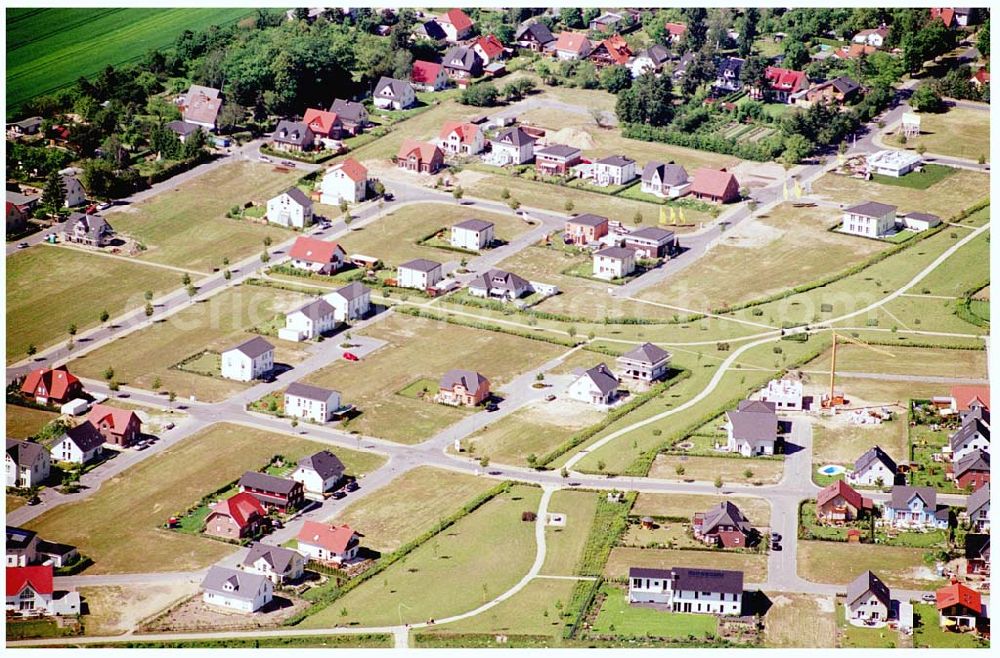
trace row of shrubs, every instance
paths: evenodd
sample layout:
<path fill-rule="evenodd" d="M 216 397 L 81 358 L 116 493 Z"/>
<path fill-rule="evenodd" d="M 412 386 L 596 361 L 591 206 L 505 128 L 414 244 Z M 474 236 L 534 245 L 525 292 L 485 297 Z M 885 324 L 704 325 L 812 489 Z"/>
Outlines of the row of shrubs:
<path fill-rule="evenodd" d="M 784 151 L 782 139 L 765 138 L 757 142 L 741 142 L 715 134 L 706 134 L 694 132 L 684 132 L 661 127 L 655 127 L 643 124 L 626 124 L 622 129 L 622 137 L 650 142 L 660 142 L 678 146 L 736 156 L 742 159 L 763 162 L 772 161 Z"/>
<path fill-rule="evenodd" d="M 609 325 L 665 325 L 682 324 L 699 320 L 705 316 L 702 315 L 691 315 L 674 319 L 666 320 L 651 318 L 632 317 L 612 318 L 606 316 L 600 319 L 574 316 L 527 308 L 516 309 L 516 312 L 542 320 L 571 323 L 591 324 L 598 323 Z M 450 296 L 447 300 L 448 303 L 483 308 L 503 312 L 512 310 L 511 306 L 498 301 L 475 298 Z"/>

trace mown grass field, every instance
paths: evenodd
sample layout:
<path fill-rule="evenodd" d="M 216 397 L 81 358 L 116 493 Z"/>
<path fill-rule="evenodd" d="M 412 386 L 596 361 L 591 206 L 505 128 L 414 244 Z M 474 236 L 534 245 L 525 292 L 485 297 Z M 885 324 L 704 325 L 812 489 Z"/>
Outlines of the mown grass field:
<path fill-rule="evenodd" d="M 105 482 L 97 492 L 85 500 L 60 506 L 29 522 L 27 526 L 49 540 L 72 544 L 96 562 L 87 573 L 131 573 L 153 571 L 176 571 L 200 569 L 231 553 L 232 546 L 198 536 L 164 530 L 162 526 L 170 516 L 181 512 L 208 493 L 239 477 L 247 470 L 256 470 L 278 453 L 293 461 L 324 448 L 321 443 L 232 424 L 217 424 L 207 428 Z M 336 453 L 351 473 L 365 473 L 377 468 L 385 460 L 378 455 L 337 448 Z"/>
<path fill-rule="evenodd" d="M 870 199 L 888 204 L 897 205 L 900 212 L 922 211 L 935 214 L 946 220 L 989 194 L 989 180 L 987 174 L 966 170 L 962 170 L 923 190 L 917 190 L 895 185 L 884 185 L 874 181 L 866 181 L 832 173 L 828 173 L 812 183 L 812 192 L 815 196 L 824 197 L 849 206 Z"/>
<path fill-rule="evenodd" d="M 810 594 L 783 593 L 766 593 L 772 604 L 764 618 L 765 631 L 764 636 L 765 646 L 780 648 L 797 647 L 820 648 L 831 648 L 835 646 L 836 634 L 835 602 L 833 598 Z"/>
<path fill-rule="evenodd" d="M 39 245 L 7 257 L 7 342 L 6 353 L 8 362 L 23 358 L 29 345 L 33 343 L 38 350 L 69 338 L 68 328 L 72 323 L 82 332 L 99 324 L 101 311 L 106 309 L 112 318 L 145 304 L 143 292 L 150 289 L 157 295 L 180 286 L 181 274 L 120 259 L 107 258 L 77 250 Z"/>
<path fill-rule="evenodd" d="M 220 8 L 198 9 L 188 7 L 168 9 L 74 8 L 19 8 L 6 10 L 7 106 L 10 110 L 37 96 L 47 94 L 74 83 L 80 76 L 89 77 L 99 73 L 106 65 L 118 65 L 136 60 L 150 50 L 170 46 L 182 31 L 204 29 L 210 26 L 231 23 L 251 13 L 248 8 Z"/>
<path fill-rule="evenodd" d="M 634 606 L 630 605 L 624 588 L 605 585 L 602 589 L 606 596 L 591 630 L 596 634 L 626 637 L 665 637 L 672 638 L 703 637 L 707 634 L 716 634 L 718 627 L 718 616 L 705 614 L 690 614 L 666 612 L 652 608 Z"/>
<path fill-rule="evenodd" d="M 6 434 L 8 438 L 24 439 L 37 433 L 49 422 L 59 417 L 59 413 L 14 405 L 6 404 Z"/>
<path fill-rule="evenodd" d="M 770 522 L 770 504 L 764 499 L 755 497 L 689 494 L 660 494 L 640 493 L 631 511 L 631 516 L 640 516 L 691 517 L 697 512 L 703 512 L 721 502 L 728 501 L 738 506 L 755 527 L 767 527 Z"/>
<path fill-rule="evenodd" d="M 954 107 L 943 113 L 921 113 L 921 135 L 910 142 L 924 145 L 928 152 L 973 160 L 983 156 L 989 161 L 990 155 L 990 111 Z"/>
<path fill-rule="evenodd" d="M 987 374 L 987 354 L 985 350 L 963 350 L 939 348 L 899 347 L 877 347 L 882 352 L 874 352 L 863 347 L 839 342 L 837 352 L 837 369 L 844 372 L 881 373 L 911 375 L 918 379 L 922 376 L 935 376 L 965 378 L 985 378 Z M 820 373 L 829 373 L 831 351 L 828 351 L 807 365 L 803 369 Z"/>
<path fill-rule="evenodd" d="M 905 415 L 905 410 L 896 409 L 901 418 L 878 425 L 862 426 L 849 424 L 842 419 L 818 419 L 813 425 L 813 461 L 815 465 L 838 464 L 853 467 L 854 461 L 873 446 L 878 445 L 891 457 L 898 462 L 906 461 L 908 457 L 908 450 Z"/>
<path fill-rule="evenodd" d="M 656 549 L 617 547 L 612 550 L 604 571 L 605 578 L 626 578 L 630 567 L 662 568 L 681 567 L 698 567 L 714 569 L 739 570 L 744 572 L 744 581 L 750 583 L 765 582 L 767 573 L 767 555 L 756 554 L 700 550 Z"/>
<path fill-rule="evenodd" d="M 801 577 L 812 582 L 847 584 L 858 574 L 866 570 L 874 571 L 890 587 L 924 590 L 935 589 L 945 584 L 945 579 L 935 576 L 933 564 L 924 561 L 925 549 L 867 544 L 849 544 L 845 542 L 807 541 L 799 540 L 798 545 L 798 572 Z"/>
<path fill-rule="evenodd" d="M 566 524 L 562 526 L 547 526 L 546 531 L 546 558 L 540 573 L 544 575 L 568 576 L 574 575 L 590 534 L 598 502 L 598 498 L 605 494 L 586 491 L 573 491 L 564 489 L 555 492 L 550 500 L 549 513 L 563 513 L 566 517 Z"/>

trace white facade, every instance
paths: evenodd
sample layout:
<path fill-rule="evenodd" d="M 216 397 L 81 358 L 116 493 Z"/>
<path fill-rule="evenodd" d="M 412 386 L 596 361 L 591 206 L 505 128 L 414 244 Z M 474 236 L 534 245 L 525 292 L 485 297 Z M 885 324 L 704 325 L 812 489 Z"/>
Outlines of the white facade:
<path fill-rule="evenodd" d="M 593 163 L 591 175 L 594 183 L 600 186 L 620 186 L 633 180 L 637 177 L 636 168 L 636 164 L 633 160 L 620 165 L 597 162 Z"/>
<path fill-rule="evenodd" d="M 51 449 L 50 453 L 52 461 L 59 461 L 78 464 L 84 464 L 88 463 L 99 455 L 102 449 L 102 445 L 98 445 L 85 452 L 73 441 L 69 437 L 64 435 Z"/>
<path fill-rule="evenodd" d="M 663 198 L 676 198 L 686 194 L 691 185 L 690 180 L 678 185 L 663 185 L 658 174 L 654 173 L 652 177 L 642 180 L 640 188 L 642 192 L 654 195 Z"/>
<path fill-rule="evenodd" d="M 203 594 L 203 601 L 208 604 L 236 611 L 247 613 L 255 612 L 271 601 L 273 597 L 273 585 L 271 580 L 265 579 L 259 589 L 252 598 L 247 598 L 230 591 L 205 590 Z"/>
<path fill-rule="evenodd" d="M 271 223 L 293 228 L 303 228 L 313 223 L 313 211 L 311 202 L 303 203 L 285 192 L 269 200 L 267 206 L 267 221 Z"/>
<path fill-rule="evenodd" d="M 64 207 L 69 208 L 75 207 L 86 203 L 86 193 L 80 181 L 74 176 L 63 176 L 62 178 L 65 191 L 65 198 Z"/>
<path fill-rule="evenodd" d="M 855 601 L 847 604 L 848 618 L 864 621 L 871 621 L 875 622 L 888 620 L 890 611 L 887 606 L 877 597 L 870 591 L 860 597 Z"/>
<path fill-rule="evenodd" d="M 269 350 L 253 359 L 237 349 L 232 349 L 222 353 L 221 368 L 221 377 L 229 379 L 246 382 L 252 381 L 261 377 L 272 370 L 274 365 L 274 349 Z"/>
<path fill-rule="evenodd" d="M 360 545 L 355 543 L 347 548 L 343 553 L 339 553 L 329 550 L 323 546 L 312 544 L 299 538 L 298 543 L 298 549 L 308 558 L 323 562 L 332 562 L 340 564 L 350 561 L 356 557 Z"/>
<path fill-rule="evenodd" d="M 332 489 L 343 479 L 343 475 L 338 475 L 325 479 L 317 472 L 311 468 L 306 468 L 299 465 L 290 477 L 296 481 L 302 483 L 305 492 L 317 494 L 321 494 Z"/>
<path fill-rule="evenodd" d="M 450 243 L 452 247 L 474 251 L 478 251 L 486 247 L 492 243 L 494 239 L 494 227 L 491 225 L 480 230 L 476 230 L 458 226 L 451 227 L 451 232 Z"/>
<path fill-rule="evenodd" d="M 470 139 L 466 140 L 458 130 L 453 130 L 447 134 L 440 137 L 437 141 L 437 145 L 446 153 L 461 155 L 473 155 L 482 152 L 484 147 L 484 140 L 482 131 L 477 128 L 471 131 Z"/>
<path fill-rule="evenodd" d="M 437 267 L 428 271 L 400 266 L 397 273 L 397 286 L 405 288 L 412 288 L 424 290 L 437 284 L 442 278 L 442 270 L 439 264 Z"/>
<path fill-rule="evenodd" d="M 286 325 L 284 329 L 279 330 L 279 338 L 296 342 L 315 339 L 322 334 L 332 331 L 336 324 L 333 312 L 326 313 L 317 318 L 310 317 L 300 309 L 286 315 Z"/>
<path fill-rule="evenodd" d="M 519 145 L 504 142 L 496 140 L 491 140 L 491 152 L 488 158 L 488 162 L 497 166 L 516 165 L 528 163 L 534 158 L 534 141 L 528 140 Z"/>
<path fill-rule="evenodd" d="M 401 110 L 409 107 L 415 103 L 415 95 L 412 86 L 408 83 L 397 82 L 396 84 L 390 85 L 385 85 L 373 95 L 373 102 L 376 107 L 382 109 L 388 109 Z"/>
<path fill-rule="evenodd" d="M 847 478 L 852 485 L 863 486 L 871 486 L 875 487 L 888 486 L 894 484 L 895 473 L 881 461 L 879 459 L 875 459 L 860 472 L 856 471 L 849 474 Z"/>
<path fill-rule="evenodd" d="M 771 380 L 761 394 L 761 400 L 774 403 L 777 410 L 791 410 L 798 411 L 803 409 L 803 389 L 802 382 L 797 380 L 791 380 L 782 379 L 778 380 Z"/>
<path fill-rule="evenodd" d="M 367 189 L 367 179 L 355 180 L 349 176 L 342 165 L 337 165 L 329 170 L 323 177 L 320 187 L 321 191 L 320 203 L 334 206 L 338 206 L 342 199 L 350 203 L 356 203 L 365 200 Z"/>
<path fill-rule="evenodd" d="M 334 307 L 334 319 L 339 322 L 346 322 L 364 317 L 370 310 L 371 303 L 370 291 L 366 288 L 362 295 L 348 298 L 336 291 L 325 295 L 324 299 Z"/>
<path fill-rule="evenodd" d="M 880 48 L 883 46 L 885 38 L 878 30 L 864 30 L 853 36 L 852 42 L 872 46 L 876 48 Z"/>
<path fill-rule="evenodd" d="M 608 391 L 603 391 L 588 374 L 583 374 L 570 384 L 567 390 L 567 396 L 572 399 L 588 403 L 597 406 L 606 406 L 611 404 L 614 400 L 617 387 L 613 388 Z"/>
<path fill-rule="evenodd" d="M 293 581 L 301 577 L 304 571 L 305 561 L 301 554 L 296 551 L 292 551 L 294 554 L 291 559 L 291 563 L 287 573 L 279 573 L 273 570 L 271 565 L 263 556 L 259 558 L 250 565 L 242 565 L 243 570 L 249 573 L 262 575 L 266 577 L 274 584 L 279 584 L 287 579 Z"/>
<path fill-rule="evenodd" d="M 850 208 L 843 213 L 841 231 L 850 234 L 873 238 L 878 238 L 888 234 L 895 228 L 896 210 L 893 206 L 892 209 L 879 217 L 874 217 L 863 214 L 850 212 Z"/>
<path fill-rule="evenodd" d="M 981 450 L 986 453 L 990 453 L 990 442 L 989 437 L 977 431 L 971 433 L 968 437 L 964 438 L 961 443 L 953 448 L 953 453 L 951 457 L 952 462 L 956 463 L 968 455 L 977 450 Z"/>
<path fill-rule="evenodd" d="M 918 168 L 923 162 L 922 157 L 914 152 L 898 150 L 883 150 L 867 156 L 868 169 L 870 173 L 894 177 L 900 177 Z"/>
<path fill-rule="evenodd" d="M 5 458 L 6 487 L 28 488 L 42 484 L 50 476 L 50 458 L 49 453 L 42 449 L 40 458 L 32 466 L 18 465 L 8 454 Z"/>
<path fill-rule="evenodd" d="M 624 277 L 630 275 L 635 269 L 635 261 L 634 254 L 629 250 L 621 250 L 630 252 L 627 254 L 622 254 L 618 256 L 604 255 L 600 252 L 595 253 L 593 257 L 593 275 L 596 277 L 610 280 Z"/>
<path fill-rule="evenodd" d="M 727 445 L 727 451 L 734 453 L 738 453 L 746 457 L 750 457 L 760 455 L 774 455 L 774 441 L 756 441 L 752 443 L 745 439 L 736 439 L 733 435 L 731 425 L 727 425 L 728 434 Z"/>
<path fill-rule="evenodd" d="M 284 413 L 288 416 L 303 418 L 321 423 L 327 422 L 331 418 L 334 411 L 340 408 L 341 404 L 340 394 L 336 391 L 330 391 L 329 397 L 324 400 L 318 400 L 306 397 L 285 393 L 284 400 Z"/>
<path fill-rule="evenodd" d="M 708 592 L 696 592 L 673 589 L 673 581 L 668 578 L 642 578 L 630 577 L 629 582 L 629 603 L 656 603 L 666 605 L 674 612 L 731 615 L 740 615 L 742 607 L 742 593 Z"/>

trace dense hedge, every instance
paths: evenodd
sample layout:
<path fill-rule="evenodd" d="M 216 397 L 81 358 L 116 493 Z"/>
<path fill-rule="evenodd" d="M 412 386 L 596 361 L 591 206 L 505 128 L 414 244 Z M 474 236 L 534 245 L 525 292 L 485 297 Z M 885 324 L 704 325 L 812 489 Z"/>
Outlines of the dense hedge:
<path fill-rule="evenodd" d="M 673 130 L 641 124 L 625 124 L 621 132 L 623 137 L 650 142 L 660 142 L 684 147 L 736 156 L 742 159 L 763 162 L 771 161 L 778 157 L 784 149 L 781 139 L 766 138 L 756 142 L 740 142 L 715 134 L 703 134 Z"/>

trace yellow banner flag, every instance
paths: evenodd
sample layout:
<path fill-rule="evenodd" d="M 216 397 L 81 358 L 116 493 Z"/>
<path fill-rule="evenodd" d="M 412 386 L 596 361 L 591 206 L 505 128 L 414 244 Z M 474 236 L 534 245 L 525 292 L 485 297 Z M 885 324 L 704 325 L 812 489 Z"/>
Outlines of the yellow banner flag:
<path fill-rule="evenodd" d="M 667 224 L 666 206 L 661 206 L 659 213 L 659 222 L 662 226 Z"/>
<path fill-rule="evenodd" d="M 671 206 L 670 208 L 670 212 L 671 224 L 677 224 L 677 218 L 676 211 L 675 207 Z"/>
<path fill-rule="evenodd" d="M 795 194 L 796 198 L 801 198 L 802 194 L 803 194 L 803 190 L 798 180 L 796 180 L 795 183 Z"/>
<path fill-rule="evenodd" d="M 787 185 L 787 179 L 783 184 L 783 197 L 786 202 L 789 198 L 789 191 Z"/>
<path fill-rule="evenodd" d="M 686 224 L 686 220 L 684 216 L 683 210 L 682 206 L 680 209 L 679 207 L 679 219 L 682 224 Z"/>

